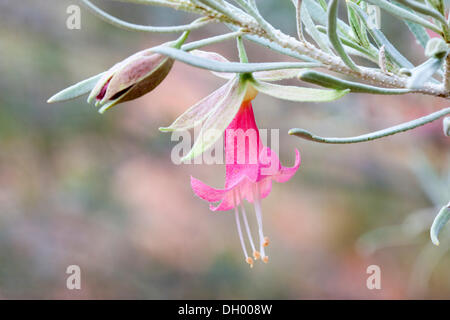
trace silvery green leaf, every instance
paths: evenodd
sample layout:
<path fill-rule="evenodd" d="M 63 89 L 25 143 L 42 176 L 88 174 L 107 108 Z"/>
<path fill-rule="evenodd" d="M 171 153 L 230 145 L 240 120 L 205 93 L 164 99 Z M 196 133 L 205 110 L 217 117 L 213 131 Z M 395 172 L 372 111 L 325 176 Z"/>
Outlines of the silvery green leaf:
<path fill-rule="evenodd" d="M 389 41 L 381 31 L 375 28 L 370 28 L 367 23 L 369 19 L 368 15 L 358 6 L 351 2 L 346 3 L 353 8 L 359 14 L 361 18 L 361 22 L 363 22 L 377 44 L 380 47 L 384 45 L 387 54 L 390 59 L 400 67 L 411 69 L 415 66 L 405 58 Z"/>
<path fill-rule="evenodd" d="M 263 63 L 249 63 L 227 62 L 213 61 L 213 60 L 201 58 L 181 50 L 164 46 L 159 46 L 151 49 L 151 51 L 162 54 L 196 67 L 218 72 L 237 73 L 250 73 L 260 71 L 287 69 L 291 69 L 306 68 L 320 65 L 316 63 L 300 62 L 285 62 Z"/>
<path fill-rule="evenodd" d="M 302 1 L 301 18 L 301 19 L 305 27 L 306 32 L 311 36 L 320 48 L 324 51 L 328 53 L 332 53 L 329 47 L 325 37 L 319 32 L 316 26 L 311 18 L 309 11 L 306 5 Z M 322 10 L 321 8 L 318 9 Z"/>
<path fill-rule="evenodd" d="M 353 61 L 346 52 L 339 38 L 337 31 L 337 20 L 338 0 L 330 0 L 328 7 L 328 23 L 327 27 L 328 35 L 329 40 L 333 46 L 333 47 L 340 57 L 345 64 L 350 68 L 355 71 L 359 71 L 359 69 Z"/>
<path fill-rule="evenodd" d="M 412 74 L 408 81 L 407 87 L 413 89 L 420 89 L 424 83 L 431 79 L 434 74 L 439 70 L 442 64 L 443 59 L 435 58 L 434 57 L 429 59 L 422 64 L 418 66 L 411 70 Z"/>
<path fill-rule="evenodd" d="M 279 69 L 281 70 L 257 71 L 252 74 L 255 79 L 266 81 L 279 81 L 285 79 L 295 78 L 301 69 Z M 229 63 L 230 61 L 221 55 L 217 53 L 208 51 L 198 50 L 194 50 L 190 53 L 199 57 L 216 61 Z M 212 71 L 212 73 L 218 77 L 225 79 L 229 79 L 233 78 L 236 74 L 232 73 L 216 72 Z M 318 67 L 321 64 L 317 64 Z"/>
<path fill-rule="evenodd" d="M 443 206 L 434 220 L 432 226 L 430 230 L 430 236 L 433 243 L 434 244 L 438 246 L 439 242 L 438 237 L 441 230 L 448 221 L 450 218 L 450 201 L 447 205 Z"/>
<path fill-rule="evenodd" d="M 444 16 L 439 12 L 433 8 L 422 4 L 417 1 L 403 0 L 396 0 L 396 1 L 409 8 L 416 12 L 423 14 L 426 16 L 430 16 L 444 24 L 446 24 L 446 21 Z"/>
<path fill-rule="evenodd" d="M 292 86 L 286 86 L 273 84 L 255 80 L 251 83 L 259 92 L 281 99 L 292 101 L 301 102 L 327 102 L 335 100 L 341 98 L 351 90 L 326 90 Z"/>
<path fill-rule="evenodd" d="M 384 10 L 393 15 L 403 20 L 408 20 L 414 22 L 423 26 L 438 33 L 442 32 L 437 26 L 425 19 L 396 5 L 389 2 L 385 0 L 365 0 L 368 2 L 379 7 Z"/>
<path fill-rule="evenodd" d="M 414 35 L 417 41 L 421 46 L 425 48 L 428 41 L 429 41 L 430 37 L 423 26 L 418 25 L 418 24 L 407 21 L 404 21 L 413 35 Z"/>
<path fill-rule="evenodd" d="M 360 22 L 360 20 L 359 16 L 355 11 L 355 9 L 350 6 L 347 5 L 347 13 L 351 28 L 352 28 L 353 32 L 357 39 L 360 45 L 365 48 L 369 48 L 370 44 L 369 40 L 367 36 L 367 31 L 364 24 Z"/>
<path fill-rule="evenodd" d="M 84 95 L 90 92 L 94 87 L 98 80 L 102 77 L 104 73 L 99 74 L 94 76 L 77 83 L 57 93 L 47 100 L 47 103 L 53 103 L 66 101 L 74 99 Z"/>
<path fill-rule="evenodd" d="M 353 92 L 358 93 L 363 93 L 378 94 L 389 95 L 404 94 L 412 91 L 409 89 L 405 89 L 383 88 L 350 81 L 340 79 L 327 74 L 309 70 L 307 71 L 303 71 L 299 73 L 299 78 L 300 80 L 319 85 L 323 87 L 341 90 L 349 89 Z"/>

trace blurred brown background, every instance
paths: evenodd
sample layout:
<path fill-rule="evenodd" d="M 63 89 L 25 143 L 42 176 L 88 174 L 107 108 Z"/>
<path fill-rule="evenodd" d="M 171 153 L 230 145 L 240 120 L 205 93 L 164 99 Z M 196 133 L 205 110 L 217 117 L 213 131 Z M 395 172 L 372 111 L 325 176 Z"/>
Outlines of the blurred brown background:
<path fill-rule="evenodd" d="M 286 184 L 274 184 L 271 195 L 263 201 L 265 230 L 271 240 L 269 265 L 258 264 L 251 271 L 243 260 L 232 213 L 210 213 L 207 204 L 194 196 L 189 184 L 190 174 L 218 188 L 223 184 L 223 166 L 191 165 L 175 166 L 170 160 L 171 147 L 170 134 L 159 133 L 157 127 L 170 124 L 183 110 L 224 83 L 207 72 L 177 63 L 168 77 L 155 91 L 136 101 L 120 105 L 101 115 L 82 98 L 63 104 L 48 105 L 44 102 L 54 93 L 76 82 L 100 72 L 137 51 L 174 39 L 174 34 L 159 35 L 122 31 L 101 21 L 82 8 L 82 30 L 68 30 L 66 8 L 77 1 L 1 0 L 0 8 L 0 298 L 77 299 L 130 298 L 147 299 L 309 299 L 450 298 L 449 226 L 443 231 L 441 248 L 430 245 L 428 229 L 437 209 L 449 200 L 449 139 L 443 137 L 440 121 L 415 131 L 369 143 L 339 146 L 315 144 L 287 135 L 288 128 L 301 127 L 321 135 L 348 136 L 366 133 L 418 117 L 447 105 L 446 101 L 418 95 L 386 97 L 353 94 L 330 104 L 290 103 L 259 95 L 253 104 L 260 128 L 280 128 L 281 158 L 284 165 L 293 165 L 295 147 L 302 153 L 302 165 L 293 179 Z M 162 25 L 186 23 L 194 17 L 169 10 L 97 0 L 99 6 L 120 17 L 136 23 Z M 415 63 L 423 61 L 422 50 L 401 23 L 383 15 L 383 31 Z M 277 27 L 295 36 L 294 12 L 289 1 L 261 0 L 261 9 Z M 82 273 L 82 290 L 66 290 L 66 267 L 73 264 L 80 265 Z M 382 290 L 368 290 L 366 268 L 373 263 L 381 267 Z M 285 58 L 247 43 L 251 61 L 278 61 Z M 192 33 L 190 40 L 227 32 L 223 26 L 212 25 Z M 207 48 L 221 53 L 231 59 L 236 59 L 235 44 L 231 41 Z"/>

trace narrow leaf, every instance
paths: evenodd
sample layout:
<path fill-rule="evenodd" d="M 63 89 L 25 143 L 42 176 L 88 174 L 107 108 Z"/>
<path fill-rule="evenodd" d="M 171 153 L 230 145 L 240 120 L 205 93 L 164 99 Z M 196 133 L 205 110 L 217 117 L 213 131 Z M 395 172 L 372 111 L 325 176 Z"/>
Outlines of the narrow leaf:
<path fill-rule="evenodd" d="M 407 21 L 405 21 L 405 23 L 408 27 L 411 32 L 415 37 L 417 41 L 421 46 L 425 48 L 428 41 L 429 41 L 430 37 L 426 31 L 426 29 L 418 24 Z"/>
<path fill-rule="evenodd" d="M 342 60 L 347 66 L 355 71 L 360 71 L 356 65 L 353 61 L 348 55 L 343 47 L 341 42 L 337 33 L 337 18 L 338 0 L 330 0 L 328 8 L 328 35 L 329 39 L 337 53 L 338 53 Z"/>
<path fill-rule="evenodd" d="M 367 23 L 369 19 L 368 15 L 358 6 L 354 3 L 348 2 L 348 5 L 355 9 L 355 11 L 361 16 L 361 20 L 369 31 L 376 43 L 380 47 L 384 45 L 386 52 L 390 59 L 400 67 L 411 69 L 415 66 L 405 58 L 389 41 L 383 33 L 379 30 L 375 28 L 370 28 Z"/>
<path fill-rule="evenodd" d="M 438 247 L 439 243 L 438 237 L 440 232 L 443 227 L 448 221 L 450 218 L 450 201 L 448 204 L 441 208 L 441 209 L 438 214 L 435 218 L 433 222 L 432 226 L 430 230 L 430 236 L 433 243 Z"/>
<path fill-rule="evenodd" d="M 302 102 L 326 102 L 335 100 L 340 98 L 349 92 L 351 90 L 326 90 L 309 88 L 292 86 L 285 86 L 273 84 L 268 83 L 254 80 L 252 83 L 255 88 L 259 91 L 263 93 L 277 98 L 291 101 Z"/>
<path fill-rule="evenodd" d="M 412 75 L 408 81 L 408 88 L 417 89 L 421 88 L 425 82 L 431 79 L 434 74 L 439 70 L 442 64 L 443 59 L 435 58 L 434 57 L 429 59 L 422 64 L 411 70 Z"/>
<path fill-rule="evenodd" d="M 263 63 L 248 63 L 224 62 L 216 61 L 199 57 L 181 50 L 164 46 L 157 46 L 159 47 L 152 48 L 151 51 L 162 54 L 196 67 L 218 72 L 237 73 L 250 73 L 258 71 L 262 71 L 284 69 L 292 69 L 305 68 L 313 66 L 320 66 L 316 63 L 300 62 L 285 62 Z"/>
<path fill-rule="evenodd" d="M 424 14 L 424 15 L 432 17 L 444 24 L 446 24 L 446 21 L 444 16 L 439 12 L 433 8 L 427 7 L 428 6 L 422 4 L 417 1 L 403 0 L 395 0 L 398 2 L 411 9 L 416 12 Z"/>
<path fill-rule="evenodd" d="M 281 70 L 257 71 L 252 74 L 254 78 L 265 81 L 279 81 L 281 80 L 295 78 L 302 69 L 279 69 Z M 203 58 L 221 62 L 228 62 L 230 61 L 218 53 L 212 52 L 199 50 L 195 50 L 190 53 L 196 56 Z M 232 73 L 216 72 L 212 71 L 212 73 L 218 77 L 225 79 L 230 79 L 236 75 Z M 314 63 L 310 64 L 314 66 Z M 321 64 L 315 64 L 318 66 Z"/>
<path fill-rule="evenodd" d="M 65 89 L 57 93 L 47 100 L 47 103 L 53 103 L 66 101 L 74 99 L 84 95 L 90 92 L 95 86 L 98 80 L 102 77 L 104 73 L 99 74 L 94 76 L 90 78 L 84 80 Z"/>
<path fill-rule="evenodd" d="M 351 92 L 360 93 L 380 94 L 389 95 L 404 94 L 412 91 L 409 89 L 401 89 L 383 88 L 377 87 L 355 82 L 348 81 L 337 78 L 330 75 L 314 71 L 304 71 L 299 74 L 299 79 L 306 82 L 313 83 L 319 85 L 323 87 L 335 89 L 340 90 L 350 89 Z"/>
<path fill-rule="evenodd" d="M 306 5 L 302 1 L 301 17 L 303 22 L 305 26 L 305 29 L 307 32 L 314 40 L 320 48 L 324 51 L 328 53 L 332 53 L 325 39 L 322 35 L 318 30 L 313 21 L 311 18 L 309 11 Z"/>
<path fill-rule="evenodd" d="M 389 2 L 385 0 L 366 0 L 366 1 L 383 9 L 389 13 L 403 20 L 408 20 L 414 22 L 423 26 L 438 33 L 442 32 L 437 26 L 423 18 L 400 7 Z"/>

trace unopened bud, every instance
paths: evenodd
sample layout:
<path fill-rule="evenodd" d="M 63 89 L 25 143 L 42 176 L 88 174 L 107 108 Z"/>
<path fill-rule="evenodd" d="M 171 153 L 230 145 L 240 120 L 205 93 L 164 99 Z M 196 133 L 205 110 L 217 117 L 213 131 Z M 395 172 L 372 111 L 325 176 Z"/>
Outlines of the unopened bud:
<path fill-rule="evenodd" d="M 136 99 L 156 88 L 165 78 L 169 72 L 173 64 L 174 60 L 162 55 L 153 53 L 148 49 L 139 52 L 118 63 L 108 70 L 103 77 L 99 80 L 94 88 L 91 92 L 87 102 L 96 100 L 99 106 L 109 102 L 108 109 L 116 104 Z"/>

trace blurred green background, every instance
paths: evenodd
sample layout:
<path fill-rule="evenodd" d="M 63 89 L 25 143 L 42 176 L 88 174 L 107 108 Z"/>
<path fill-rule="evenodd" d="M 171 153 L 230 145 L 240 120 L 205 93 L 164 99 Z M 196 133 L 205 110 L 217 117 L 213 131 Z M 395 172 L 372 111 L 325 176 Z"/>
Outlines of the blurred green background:
<path fill-rule="evenodd" d="M 184 110 L 223 83 L 208 72 L 177 63 L 168 77 L 155 91 L 138 100 L 120 105 L 101 115 L 82 98 L 63 104 L 48 105 L 45 101 L 54 93 L 76 82 L 102 71 L 135 52 L 173 39 L 178 36 L 135 33 L 116 29 L 82 9 L 81 30 L 66 29 L 67 7 L 77 1 L 0 0 L 0 298 L 75 299 L 198 299 L 309 299 L 450 298 L 449 227 L 444 231 L 441 248 L 430 245 L 428 230 L 437 209 L 449 200 L 449 139 L 443 136 L 440 121 L 411 132 L 369 143 L 339 146 L 315 144 L 287 135 L 288 128 L 301 127 L 322 135 L 347 136 L 365 133 L 412 119 L 448 105 L 446 101 L 418 95 L 386 97 L 353 94 L 330 104 L 290 103 L 260 95 L 255 99 L 254 110 L 260 128 L 280 128 L 282 164 L 291 166 L 294 160 L 294 149 L 298 147 L 302 155 L 302 165 L 293 179 L 286 184 L 274 184 L 271 195 L 263 201 L 265 231 L 271 240 L 269 265 L 257 264 L 251 271 L 243 260 L 232 213 L 210 213 L 207 204 L 194 196 L 189 184 L 190 174 L 218 188 L 223 184 L 223 166 L 175 165 L 169 160 L 173 143 L 169 134 L 159 133 L 158 127 L 169 124 Z M 165 25 L 186 23 L 194 17 L 168 9 L 130 5 L 109 1 L 95 2 L 116 16 L 140 24 Z M 382 15 L 382 30 L 415 63 L 424 61 L 423 51 L 401 23 Z M 260 8 L 273 24 L 295 36 L 294 11 L 289 1 L 263 0 Z M 67 290 L 65 269 L 71 264 L 80 265 L 82 274 L 82 290 Z M 248 51 L 251 61 L 279 61 L 285 58 L 249 43 Z M 366 268 L 373 263 L 381 267 L 381 290 L 368 290 Z M 193 32 L 189 41 L 226 32 L 223 26 L 216 24 Z M 231 41 L 206 48 L 236 60 L 235 44 Z"/>

